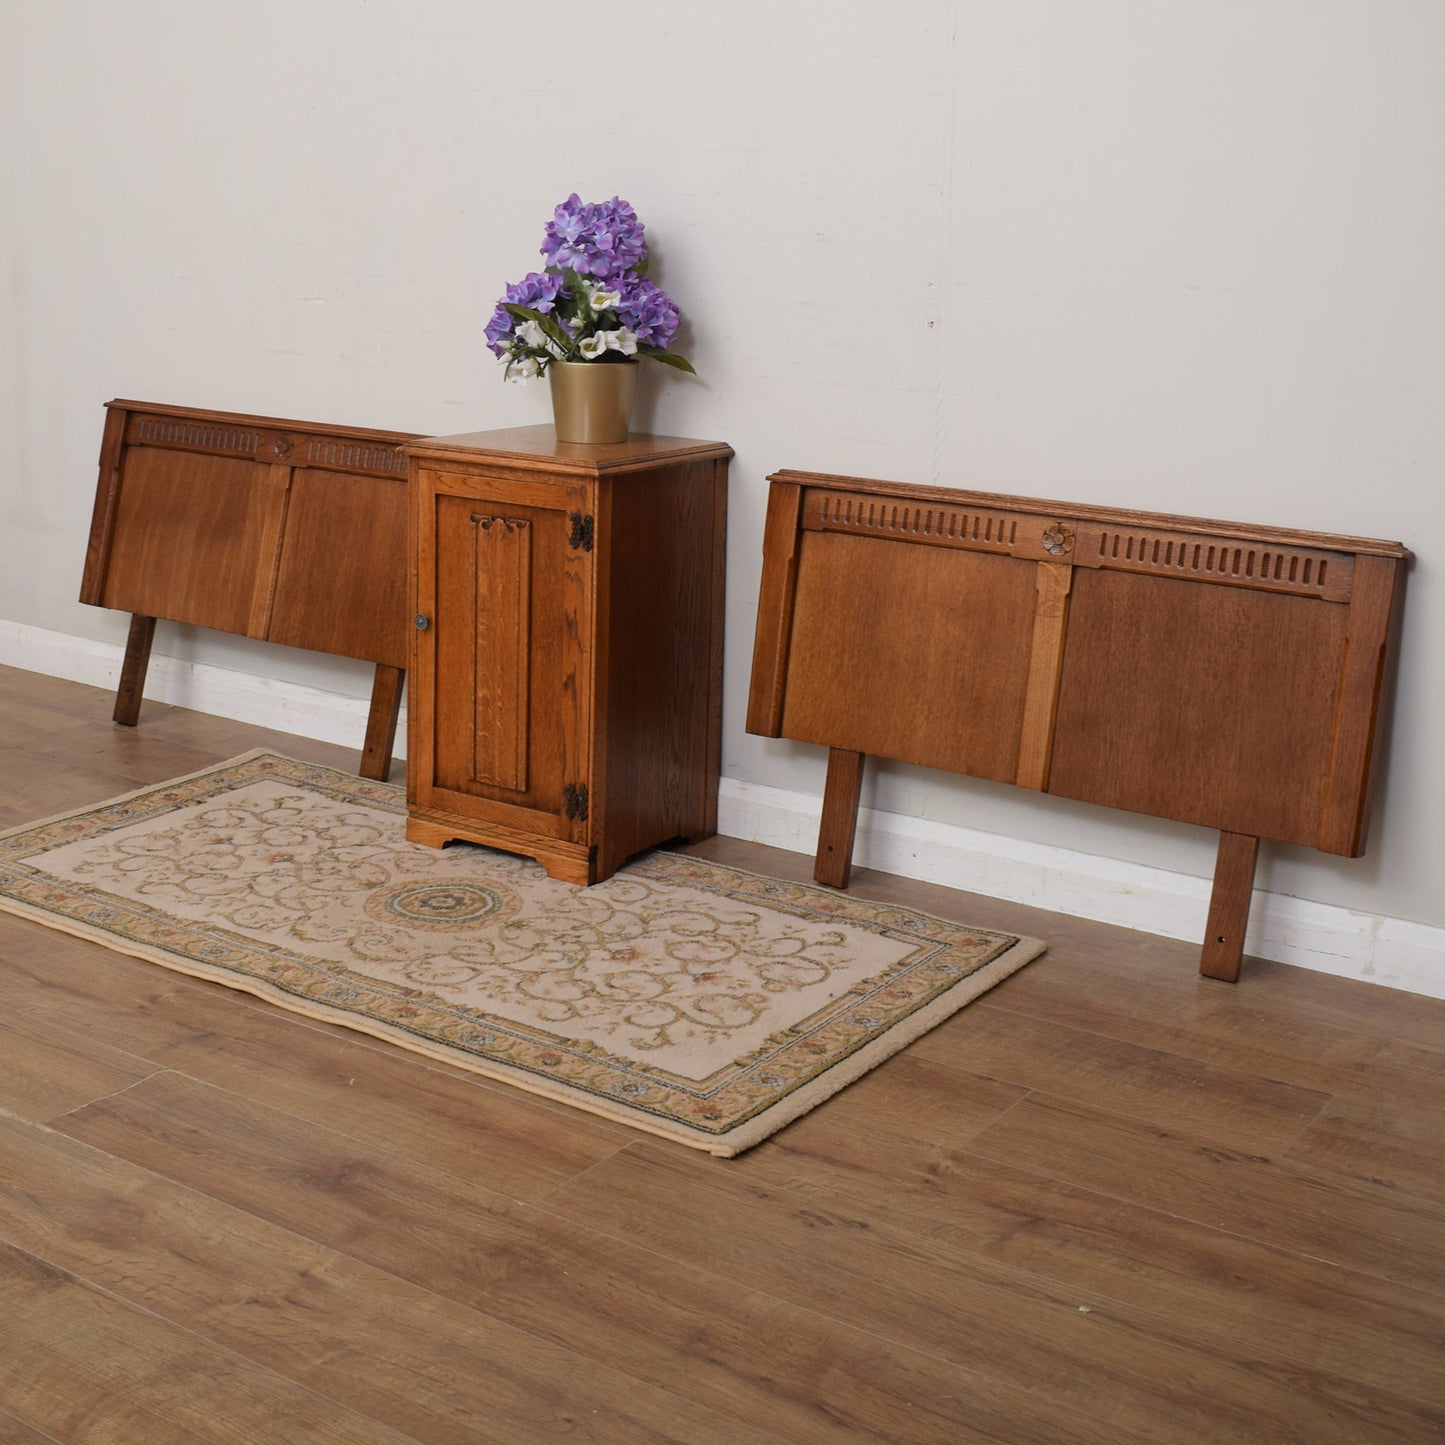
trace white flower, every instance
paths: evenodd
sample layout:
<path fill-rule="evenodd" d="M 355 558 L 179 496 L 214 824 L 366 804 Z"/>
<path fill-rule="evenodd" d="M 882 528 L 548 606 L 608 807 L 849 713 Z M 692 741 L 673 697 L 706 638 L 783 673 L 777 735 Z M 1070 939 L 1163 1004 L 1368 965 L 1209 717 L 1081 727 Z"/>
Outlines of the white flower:
<path fill-rule="evenodd" d="M 564 355 L 563 349 L 548 335 L 536 321 L 526 320 L 519 325 L 516 330 L 517 339 L 526 346 L 544 349 L 554 357 L 560 357 Z"/>
<path fill-rule="evenodd" d="M 614 350 L 626 355 L 635 355 L 637 351 L 637 338 L 634 332 L 626 328 L 620 329 L 599 334 L 605 337 L 606 349 Z"/>
<path fill-rule="evenodd" d="M 540 372 L 538 360 L 529 356 L 509 360 L 506 365 L 505 380 L 523 382 L 536 378 Z"/>
<path fill-rule="evenodd" d="M 595 359 L 608 349 L 607 338 L 608 333 L 598 332 L 582 340 L 579 344 L 579 349 L 583 357 L 588 360 Z"/>
<path fill-rule="evenodd" d="M 603 311 L 619 306 L 621 299 L 621 294 L 619 290 L 610 289 L 606 283 L 600 283 L 588 287 L 588 303 L 595 312 Z"/>

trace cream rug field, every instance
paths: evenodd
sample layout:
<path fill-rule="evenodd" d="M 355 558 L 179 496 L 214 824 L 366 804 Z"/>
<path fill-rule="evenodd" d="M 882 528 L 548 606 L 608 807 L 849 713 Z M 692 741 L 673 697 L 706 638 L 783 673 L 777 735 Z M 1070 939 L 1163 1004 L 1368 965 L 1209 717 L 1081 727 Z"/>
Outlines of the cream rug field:
<path fill-rule="evenodd" d="M 399 787 L 257 751 L 191 775 L 0 835 L 0 908 L 178 971 L 234 987 L 299 1013 L 345 1025 L 496 1080 L 725 1156 L 747 1149 L 881 1062 L 1041 952 L 1043 944 L 667 852 L 645 855 L 605 882 L 585 890 L 549 879 L 533 861 L 461 843 L 440 851 L 404 841 L 405 796 Z"/>

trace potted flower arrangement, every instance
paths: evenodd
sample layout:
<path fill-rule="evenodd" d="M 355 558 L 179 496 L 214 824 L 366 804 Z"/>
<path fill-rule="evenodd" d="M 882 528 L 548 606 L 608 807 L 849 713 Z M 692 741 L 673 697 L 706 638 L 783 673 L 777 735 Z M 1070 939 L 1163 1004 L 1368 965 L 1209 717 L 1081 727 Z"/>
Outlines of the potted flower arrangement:
<path fill-rule="evenodd" d="M 503 361 L 507 380 L 525 380 L 545 374 L 550 379 L 559 441 L 625 441 L 638 360 L 647 357 L 690 373 L 695 370 L 686 359 L 668 349 L 680 322 L 678 309 L 666 292 L 647 276 L 648 254 L 643 225 L 631 205 L 617 197 L 602 203 L 582 203 L 576 193 L 556 207 L 540 249 L 548 264 L 506 288 L 485 331 L 489 348 Z"/>

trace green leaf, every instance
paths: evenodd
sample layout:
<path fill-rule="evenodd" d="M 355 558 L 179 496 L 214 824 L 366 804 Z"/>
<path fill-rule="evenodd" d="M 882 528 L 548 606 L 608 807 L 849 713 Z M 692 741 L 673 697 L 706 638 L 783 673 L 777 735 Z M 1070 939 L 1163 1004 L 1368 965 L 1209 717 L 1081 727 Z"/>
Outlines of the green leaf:
<path fill-rule="evenodd" d="M 638 349 L 641 354 L 670 366 L 686 373 L 696 375 L 695 369 L 689 361 L 680 355 L 674 353 L 670 353 L 655 347 L 640 345 Z"/>
<path fill-rule="evenodd" d="M 583 279 L 571 268 L 564 268 L 562 272 L 566 288 L 570 294 L 577 311 L 577 320 L 583 325 L 590 324 L 596 317 L 588 299 L 588 293 Z"/>
<path fill-rule="evenodd" d="M 551 317 L 532 308 L 510 303 L 503 303 L 504 309 L 515 318 L 537 322 L 544 334 L 560 345 L 566 354 L 571 354 L 574 348 L 570 339 L 557 322 Z"/>

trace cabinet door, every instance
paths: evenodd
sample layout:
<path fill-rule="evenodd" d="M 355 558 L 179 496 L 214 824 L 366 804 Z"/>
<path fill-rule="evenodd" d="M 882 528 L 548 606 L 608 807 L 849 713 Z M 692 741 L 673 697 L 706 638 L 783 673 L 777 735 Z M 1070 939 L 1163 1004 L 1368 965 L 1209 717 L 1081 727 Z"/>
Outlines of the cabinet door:
<path fill-rule="evenodd" d="M 588 841 L 593 588 L 592 515 L 587 486 L 513 481 L 422 470 L 419 477 L 416 547 L 418 607 L 427 625 L 418 631 L 414 666 L 423 715 L 412 726 L 419 744 L 413 801 L 421 806 L 511 829 L 581 843 Z"/>

